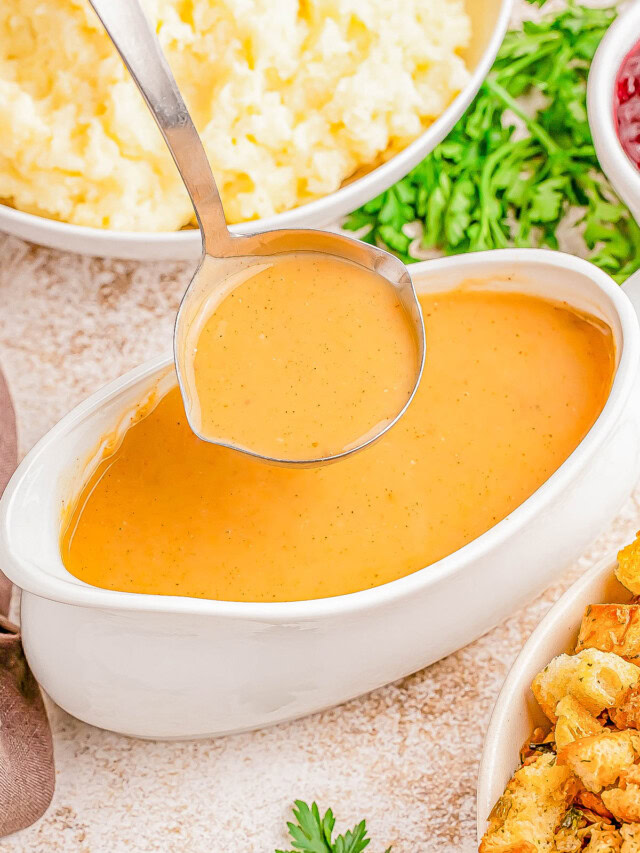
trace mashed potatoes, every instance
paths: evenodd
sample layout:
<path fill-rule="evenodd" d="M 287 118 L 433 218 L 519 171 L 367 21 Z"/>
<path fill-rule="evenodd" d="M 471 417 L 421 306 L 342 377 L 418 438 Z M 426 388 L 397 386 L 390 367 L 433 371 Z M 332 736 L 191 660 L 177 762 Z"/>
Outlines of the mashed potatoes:
<path fill-rule="evenodd" d="M 471 28 L 462 0 L 148 0 L 145 5 L 202 137 L 219 185 L 229 221 L 240 221 L 274 214 L 336 190 L 354 171 L 412 140 L 444 110 L 469 77 L 459 51 L 467 44 Z M 194 221 L 191 205 L 156 126 L 86 0 L 4 0 L 0 5 L 0 195 L 18 208 L 81 225 L 122 230 L 173 231 Z"/>

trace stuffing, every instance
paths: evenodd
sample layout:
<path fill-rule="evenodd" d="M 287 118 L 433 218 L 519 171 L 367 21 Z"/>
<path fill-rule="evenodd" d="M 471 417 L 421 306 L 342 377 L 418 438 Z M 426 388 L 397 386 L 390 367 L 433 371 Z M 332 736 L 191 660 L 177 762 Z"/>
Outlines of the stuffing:
<path fill-rule="evenodd" d="M 579 808 L 583 815 L 591 815 L 594 822 L 603 819 L 610 824 L 613 820 L 613 816 L 604 805 L 600 796 L 585 790 L 579 793 L 576 799 L 576 808 Z"/>
<path fill-rule="evenodd" d="M 622 826 L 620 831 L 623 841 L 621 853 L 640 853 L 640 823 L 630 823 Z"/>
<path fill-rule="evenodd" d="M 621 849 L 622 838 L 618 831 L 611 821 L 603 821 L 599 820 L 589 823 L 588 822 L 583 811 L 572 807 L 564 817 L 561 824 L 554 837 L 554 853 L 582 853 L 583 849 L 593 853 L 614 853 Z"/>
<path fill-rule="evenodd" d="M 558 702 L 567 695 L 574 696 L 591 715 L 597 716 L 605 709 L 616 705 L 628 688 L 636 684 L 640 677 L 640 668 L 616 655 L 595 649 L 585 649 L 575 655 L 563 654 L 553 659 L 535 678 L 532 684 L 532 690 L 543 711 L 552 722 L 558 721 L 555 713 Z"/>
<path fill-rule="evenodd" d="M 618 564 L 615 571 L 616 576 L 621 583 L 636 595 L 640 594 L 640 531 L 635 540 L 624 548 L 618 554 Z"/>
<path fill-rule="evenodd" d="M 616 727 L 622 730 L 627 728 L 640 729 L 640 684 L 628 689 L 614 707 L 608 709 L 608 715 Z"/>
<path fill-rule="evenodd" d="M 632 662 L 636 662 L 640 657 L 640 604 L 596 604 L 587 607 L 582 621 L 576 648 L 577 652 L 587 648 L 595 648 L 605 652 L 612 652 Z"/>
<path fill-rule="evenodd" d="M 578 790 L 578 784 L 568 767 L 558 765 L 554 753 L 543 753 L 531 764 L 521 767 L 514 775 L 490 815 L 488 828 L 479 847 L 481 853 L 555 853 L 554 834 Z"/>
<path fill-rule="evenodd" d="M 554 853 L 582 853 L 583 847 L 582 840 L 577 830 L 570 828 L 561 827 L 556 833 L 554 837 Z"/>
<path fill-rule="evenodd" d="M 558 765 L 569 767 L 589 791 L 599 793 L 602 789 L 615 783 L 622 773 L 632 767 L 640 751 L 640 735 L 629 732 L 610 731 L 578 740 L 570 743 L 558 752 Z M 606 807 L 615 814 L 604 797 L 603 801 Z"/>
<path fill-rule="evenodd" d="M 622 838 L 618 830 L 613 825 L 604 825 L 600 827 L 591 827 L 589 834 L 589 841 L 587 845 L 584 849 L 584 853 L 620 853 L 622 844 Z"/>
<path fill-rule="evenodd" d="M 636 822 L 640 821 L 640 786 L 634 784 L 623 788 L 614 788 L 603 791 L 602 795 L 603 801 L 607 807 L 614 815 L 617 820 L 628 822 Z"/>
<path fill-rule="evenodd" d="M 602 798 L 605 805 L 618 820 L 631 823 L 640 821 L 640 766 L 634 765 L 621 773 L 616 787 L 602 792 Z"/>
<path fill-rule="evenodd" d="M 569 695 L 562 698 L 556 707 L 555 712 L 557 720 L 555 728 L 555 741 L 558 751 L 575 740 L 600 733 L 604 728 L 600 722 L 582 706 L 573 696 Z"/>
<path fill-rule="evenodd" d="M 584 833 L 588 823 L 584 817 L 583 812 L 572 806 L 567 812 L 563 818 L 559 827 L 556 831 L 554 837 L 554 850 L 558 853 L 581 853 L 583 846 Z"/>
<path fill-rule="evenodd" d="M 540 753 L 546 751 L 555 752 L 555 747 L 553 741 L 553 732 L 549 732 L 545 729 L 541 727 L 536 727 L 531 735 L 522 746 L 520 750 L 520 760 L 521 764 L 530 763 L 536 759 Z"/>
<path fill-rule="evenodd" d="M 605 825 L 600 827 L 592 827 L 590 833 L 590 841 L 584 849 L 584 853 L 620 853 L 622 846 L 622 838 L 620 832 L 613 826 L 609 825 Z"/>

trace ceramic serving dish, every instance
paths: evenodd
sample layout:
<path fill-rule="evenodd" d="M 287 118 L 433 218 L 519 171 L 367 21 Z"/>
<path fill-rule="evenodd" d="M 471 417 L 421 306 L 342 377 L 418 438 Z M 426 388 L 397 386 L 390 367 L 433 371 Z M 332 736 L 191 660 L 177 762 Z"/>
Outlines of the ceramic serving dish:
<path fill-rule="evenodd" d="M 606 558 L 587 572 L 558 600 L 532 634 L 513 665 L 496 702 L 485 741 L 479 772 L 477 800 L 477 828 L 479 841 L 485 832 L 489 814 L 519 764 L 519 750 L 537 725 L 550 725 L 534 699 L 531 689 L 532 679 L 556 656 L 574 650 L 584 609 L 590 604 L 612 602 L 628 602 L 632 595 L 614 577 L 615 555 Z"/>
<path fill-rule="evenodd" d="M 282 721 L 332 706 L 415 671 L 476 638 L 550 583 L 587 545 L 615 515 L 640 474 L 640 327 L 628 297 L 607 275 L 583 260 L 542 250 L 504 250 L 424 262 L 411 267 L 418 290 L 441 291 L 461 285 L 514 290 L 556 298 L 599 316 L 612 326 L 617 348 L 617 368 L 610 396 L 597 422 L 572 455 L 527 501 L 489 531 L 446 558 L 407 577 L 369 590 L 321 600 L 262 604 L 132 594 L 91 587 L 67 573 L 60 559 L 61 506 L 78 490 L 102 435 L 117 430 L 127 414 L 154 386 L 161 390 L 175 381 L 170 358 L 153 360 L 103 388 L 65 417 L 32 450 L 15 473 L 0 503 L 0 566 L 22 590 L 23 645 L 36 678 L 55 701 L 72 714 L 97 726 L 140 737 L 175 738 L 227 733 Z"/>
<path fill-rule="evenodd" d="M 349 180 L 337 192 L 278 215 L 237 225 L 232 228 L 233 233 L 243 234 L 278 228 L 303 227 L 321 227 L 333 222 L 379 194 L 405 175 L 445 137 L 466 110 L 492 65 L 507 28 L 513 0 L 469 0 L 467 7 L 472 20 L 472 41 L 465 55 L 472 73 L 470 81 L 438 119 L 410 145 L 387 161 L 358 178 Z M 0 230 L 42 245 L 89 255 L 145 260 L 197 259 L 202 251 L 199 231 L 193 229 L 174 232 L 120 232 L 77 226 L 18 211 L 0 203 Z"/>
<path fill-rule="evenodd" d="M 609 28 L 598 48 L 589 72 L 587 96 L 588 118 L 598 159 L 606 175 L 619 196 L 629 208 L 636 220 L 640 223 L 640 172 L 626 154 L 618 138 L 614 105 L 615 84 L 618 72 L 625 57 L 640 40 L 640 3 L 632 1 L 621 12 Z"/>

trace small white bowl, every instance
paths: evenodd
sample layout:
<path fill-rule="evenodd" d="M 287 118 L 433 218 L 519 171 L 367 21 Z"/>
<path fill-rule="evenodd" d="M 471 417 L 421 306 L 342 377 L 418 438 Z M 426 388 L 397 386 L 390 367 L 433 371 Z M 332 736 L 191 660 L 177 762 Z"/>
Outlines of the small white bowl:
<path fill-rule="evenodd" d="M 595 424 L 574 452 L 530 498 L 490 530 L 451 555 L 402 579 L 358 593 L 318 600 L 265 604 L 134 594 L 91 587 L 67 573 L 60 558 L 61 504 L 77 491 L 101 437 L 117 428 L 126 414 L 151 388 L 174 383 L 170 358 L 154 360 L 102 389 L 60 421 L 23 460 L 0 501 L 0 566 L 22 590 L 22 633 L 25 651 L 36 678 L 56 702 L 72 714 L 99 727 L 142 737 L 191 737 L 227 733 L 279 722 L 335 705 L 420 669 L 476 638 L 546 587 L 614 517 L 640 475 L 640 329 L 634 309 L 622 290 L 604 272 L 576 257 L 544 250 L 503 250 L 428 261 L 412 267 L 417 290 L 439 292 L 472 282 L 475 287 L 525 292 L 563 300 L 610 323 L 617 346 L 617 366 L 610 397 Z"/>
<path fill-rule="evenodd" d="M 534 698 L 531 688 L 532 679 L 556 656 L 574 650 L 584 609 L 588 604 L 629 601 L 631 594 L 615 578 L 616 555 L 610 555 L 584 574 L 555 604 L 533 632 L 514 663 L 496 701 L 485 740 L 479 771 L 477 798 L 477 831 L 479 842 L 486 829 L 489 814 L 519 764 L 519 750 L 537 725 L 550 725 Z"/>
<path fill-rule="evenodd" d="M 347 182 L 342 188 L 327 196 L 274 216 L 233 226 L 231 230 L 238 235 L 280 228 L 303 227 L 323 227 L 337 220 L 376 196 L 403 177 L 443 140 L 470 104 L 491 67 L 506 31 L 511 11 L 512 0 L 468 0 L 467 8 L 472 21 L 472 41 L 465 54 L 472 72 L 469 82 L 437 120 L 410 145 L 381 165 L 357 179 Z M 194 229 L 172 232 L 120 232 L 73 225 L 16 210 L 0 203 L 0 230 L 41 245 L 88 255 L 139 260 L 170 260 L 197 259 L 202 251 L 199 231 Z"/>
<path fill-rule="evenodd" d="M 614 100 L 616 79 L 622 63 L 629 52 L 640 40 L 640 2 L 631 2 L 619 15 L 608 29 L 595 54 L 588 77 L 587 100 L 588 118 L 597 156 L 603 170 L 616 192 L 629 208 L 635 219 L 640 223 L 640 172 L 626 154 L 617 136 Z"/>

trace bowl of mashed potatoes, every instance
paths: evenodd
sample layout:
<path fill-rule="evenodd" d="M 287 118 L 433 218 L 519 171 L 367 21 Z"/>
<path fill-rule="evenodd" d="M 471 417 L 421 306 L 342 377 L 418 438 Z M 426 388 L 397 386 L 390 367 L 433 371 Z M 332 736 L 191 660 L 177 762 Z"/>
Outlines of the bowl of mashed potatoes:
<path fill-rule="evenodd" d="M 239 234 L 275 227 L 324 226 L 378 194 L 406 173 L 441 141 L 468 106 L 493 62 L 508 22 L 511 0 L 243 0 L 146 0 L 145 6 L 202 137 L 222 194 L 227 218 Z M 95 255 L 145 259 L 196 258 L 201 248 L 190 201 L 156 126 L 87 0 L 7 0 L 0 9 L 0 228 L 39 244 Z"/>

